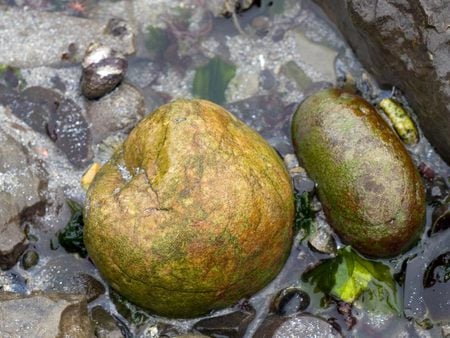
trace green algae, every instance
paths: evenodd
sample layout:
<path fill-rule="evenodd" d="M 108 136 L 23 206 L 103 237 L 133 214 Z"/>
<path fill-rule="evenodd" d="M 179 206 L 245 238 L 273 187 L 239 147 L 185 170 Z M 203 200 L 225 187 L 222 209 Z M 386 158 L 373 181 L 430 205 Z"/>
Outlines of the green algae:
<path fill-rule="evenodd" d="M 217 56 L 210 60 L 207 64 L 197 69 L 195 75 L 193 85 L 193 95 L 196 97 L 209 100 L 218 104 L 222 104 L 225 103 L 225 91 L 229 83 L 236 73 L 236 67 Z"/>
<path fill-rule="evenodd" d="M 307 283 L 313 286 L 315 292 L 320 292 L 351 304 L 357 300 L 364 302 L 365 308 L 373 312 L 382 313 L 392 313 L 400 315 L 401 301 L 399 297 L 398 286 L 394 279 L 389 267 L 383 263 L 365 259 L 352 250 L 350 246 L 338 250 L 336 257 L 325 260 L 315 267 L 309 270 L 302 275 L 302 280 Z"/>

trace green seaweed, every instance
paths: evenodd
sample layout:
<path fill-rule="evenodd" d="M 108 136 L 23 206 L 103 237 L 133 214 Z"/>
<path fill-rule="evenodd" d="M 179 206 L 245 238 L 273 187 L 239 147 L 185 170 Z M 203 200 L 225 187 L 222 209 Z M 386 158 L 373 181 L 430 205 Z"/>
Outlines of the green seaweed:
<path fill-rule="evenodd" d="M 295 231 L 303 231 L 304 234 L 300 241 L 302 241 L 308 237 L 311 234 L 315 217 L 314 211 L 312 210 L 310 198 L 308 192 L 304 192 L 301 194 L 296 193 L 294 197 L 295 197 L 295 216 L 294 227 Z"/>
<path fill-rule="evenodd" d="M 282 65 L 281 70 L 281 71 L 284 75 L 292 80 L 296 83 L 298 88 L 303 90 L 305 89 L 312 84 L 312 81 L 306 74 L 300 66 L 298 66 L 296 62 L 291 60 Z"/>
<path fill-rule="evenodd" d="M 368 310 L 375 312 L 400 314 L 400 303 L 399 296 L 397 292 L 397 285 L 388 266 L 382 263 L 365 259 L 360 256 L 348 246 L 339 250 L 335 258 L 325 260 L 320 264 L 302 275 L 302 281 L 314 286 L 314 292 L 321 292 L 327 295 L 349 303 L 360 300 Z"/>
<path fill-rule="evenodd" d="M 58 233 L 58 238 L 60 245 L 64 247 L 67 252 L 73 253 L 77 253 L 83 258 L 87 256 L 87 251 L 84 245 L 83 238 L 83 231 L 84 223 L 83 219 L 82 206 L 76 202 L 72 200 L 68 200 L 67 203 L 71 211 L 71 216 L 68 223 L 63 230 Z"/>
<path fill-rule="evenodd" d="M 164 29 L 152 26 L 147 27 L 146 43 L 146 47 L 149 53 L 149 58 L 154 61 L 157 61 L 162 59 L 166 50 L 170 46 L 170 41 L 169 37 L 167 33 Z"/>
<path fill-rule="evenodd" d="M 225 91 L 231 79 L 235 76 L 236 68 L 233 64 L 231 64 L 216 56 L 210 60 L 207 64 L 201 67 L 197 68 L 194 79 L 193 86 L 193 95 L 200 98 L 207 99 L 216 103 L 221 104 L 225 103 Z"/>

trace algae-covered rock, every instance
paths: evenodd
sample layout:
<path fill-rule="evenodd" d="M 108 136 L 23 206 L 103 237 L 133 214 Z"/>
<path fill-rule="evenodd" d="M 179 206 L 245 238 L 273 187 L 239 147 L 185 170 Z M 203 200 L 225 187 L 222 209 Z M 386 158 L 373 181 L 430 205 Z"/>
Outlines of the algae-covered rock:
<path fill-rule="evenodd" d="M 372 256 L 380 257 L 393 256 L 410 247 L 419 236 L 424 220 L 425 210 L 424 189 L 419 175 L 405 148 L 386 123 L 369 103 L 357 96 L 335 89 L 329 89 L 318 92 L 304 101 L 294 115 L 292 127 L 293 140 L 297 155 L 301 160 L 310 177 L 316 181 L 319 196 L 328 220 L 341 238 L 362 253 Z"/>
<path fill-rule="evenodd" d="M 278 155 L 259 135 L 222 108 L 210 102 L 201 100 L 178 100 L 161 107 L 140 122 L 112 158 L 97 174 L 88 191 L 85 209 L 85 242 L 89 255 L 113 288 L 136 304 L 162 315 L 174 317 L 192 317 L 206 313 L 210 310 L 227 306 L 261 289 L 279 272 L 288 254 L 291 244 L 294 209 L 291 181 Z"/>

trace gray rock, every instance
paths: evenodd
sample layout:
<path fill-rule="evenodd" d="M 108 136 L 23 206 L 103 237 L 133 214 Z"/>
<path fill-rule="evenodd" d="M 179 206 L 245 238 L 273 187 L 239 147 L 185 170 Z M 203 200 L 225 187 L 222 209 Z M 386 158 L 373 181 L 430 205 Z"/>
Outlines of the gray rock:
<path fill-rule="evenodd" d="M 0 293 L 0 302 L 0 336 L 5 338 L 20 337 L 51 338 L 55 337 L 90 338 L 94 336 L 90 320 L 88 316 L 86 299 L 82 296 L 78 295 L 36 292 L 29 295 L 24 295 L 12 293 Z"/>
<path fill-rule="evenodd" d="M 154 89 L 153 89 L 151 85 L 146 86 L 148 87 L 142 88 L 142 92 L 144 96 L 147 113 L 151 113 L 152 112 L 162 105 L 167 103 L 172 100 L 172 97 L 168 94 L 167 93 L 159 92 Z"/>
<path fill-rule="evenodd" d="M 91 275 L 94 269 L 89 261 L 77 258 L 73 255 L 63 255 L 49 260 L 35 271 L 33 279 L 30 279 L 28 285 L 31 290 L 43 290 L 47 292 L 52 292 L 84 295 L 88 303 L 97 298 L 105 292 L 105 288 L 102 283 Z"/>
<path fill-rule="evenodd" d="M 18 225 L 22 219 L 42 208 L 44 203 L 44 198 L 42 194 L 42 190 L 47 184 L 45 171 L 38 162 L 33 159 L 29 154 L 26 148 L 12 137 L 0 130 L 0 141 L 2 145 L 0 148 L 0 269 L 7 269 L 13 266 L 27 246 L 27 242 L 23 232 Z"/>
<path fill-rule="evenodd" d="M 133 62 L 129 63 L 127 72 L 124 80 L 141 88 L 149 86 L 156 80 L 162 71 L 158 64 L 150 61 L 147 59 L 142 58 L 140 59 L 134 59 Z"/>
<path fill-rule="evenodd" d="M 255 334 L 255 337 L 264 338 L 295 338 L 299 337 L 306 338 L 323 338 L 342 337 L 342 335 L 333 328 L 334 327 L 322 318 L 307 314 L 298 314 L 293 316 L 283 317 L 272 315 L 266 318 Z"/>
<path fill-rule="evenodd" d="M 29 87 L 20 93 L 0 85 L 0 102 L 10 109 L 12 113 L 23 121 L 33 129 L 49 137 L 67 156 L 70 162 L 78 167 L 82 167 L 91 160 L 91 135 L 86 121 L 83 116 L 81 107 L 73 100 L 62 95 L 56 91 L 51 89 L 38 86 Z"/>
<path fill-rule="evenodd" d="M 267 69 L 265 69 L 260 72 L 260 84 L 263 89 L 268 90 L 272 89 L 277 83 L 277 80 L 274 74 L 271 70 Z"/>
<path fill-rule="evenodd" d="M 206 1 L 200 6 L 196 6 L 190 7 L 189 2 L 183 3 L 179 1 L 161 1 L 135 0 L 131 1 L 127 0 L 117 0 L 112 2 L 107 2 L 99 1 L 94 8 L 90 11 L 89 16 L 95 19 L 107 19 L 117 17 L 123 18 L 142 32 L 145 33 L 149 25 L 156 25 L 160 27 L 165 25 L 163 18 L 173 17 L 181 17 L 187 13 L 193 12 L 196 17 L 202 18 L 202 14 L 212 12 L 215 16 L 220 15 L 224 7 L 224 0 L 210 0 Z M 184 10 L 180 12 L 180 4 Z M 195 20 L 195 18 L 190 18 L 190 20 Z M 196 26 L 191 24 L 190 26 Z"/>
<path fill-rule="evenodd" d="M 93 277 L 88 274 L 80 273 L 76 275 L 71 279 L 72 286 L 71 292 L 74 292 L 85 295 L 87 299 L 87 302 L 91 302 L 97 298 L 101 295 L 105 293 L 105 288 L 102 283 Z"/>
<path fill-rule="evenodd" d="M 300 90 L 304 90 L 309 87 L 312 83 L 312 81 L 306 74 L 301 67 L 299 67 L 295 61 L 292 60 L 285 63 L 281 66 L 281 72 L 287 77 L 294 81 Z"/>
<path fill-rule="evenodd" d="M 120 338 L 124 337 L 118 325 L 113 316 L 100 306 L 95 306 L 91 311 L 90 315 L 94 325 L 95 336 L 99 338 Z"/>
<path fill-rule="evenodd" d="M 284 155 L 283 159 L 286 167 L 292 179 L 294 186 L 296 192 L 301 194 L 305 192 L 312 193 L 315 189 L 315 182 L 308 177 L 306 172 L 304 168 L 300 166 L 297 158 L 295 154 L 291 153 Z"/>
<path fill-rule="evenodd" d="M 334 64 L 337 55 L 337 51 L 325 45 L 316 43 L 308 39 L 302 31 L 298 29 L 287 31 L 286 36 L 292 37 L 295 42 L 296 49 L 298 57 L 295 61 L 302 61 L 303 63 L 312 67 L 321 74 L 321 80 L 336 83 L 336 76 Z M 301 88 L 312 82 L 306 75 L 299 74 L 301 75 L 294 75 L 297 77 Z M 295 72 L 299 73 L 302 72 L 302 68 L 298 67 Z"/>
<path fill-rule="evenodd" d="M 450 337 L 450 324 L 443 324 L 442 327 L 442 336 L 445 338 L 446 338 Z"/>
<path fill-rule="evenodd" d="M 26 238 L 24 234 L 21 230 L 17 221 L 13 221 L 8 223 L 7 223 L 0 226 L 0 268 L 4 270 L 8 269 L 15 265 L 18 259 L 22 253 L 26 248 L 28 244 Z M 7 205 L 5 206 L 2 202 L 1 208 L 10 209 L 5 212 L 11 211 L 17 215 L 18 215 L 17 210 L 12 211 L 12 205 Z M 2 214 L 3 216 L 3 210 L 1 210 Z"/>
<path fill-rule="evenodd" d="M 426 136 L 444 159 L 450 164 L 450 86 L 450 36 L 449 32 L 450 22 L 450 2 L 446 1 L 419 0 L 403 1 L 399 0 L 361 1 L 352 0 L 338 1 L 315 0 L 335 23 L 347 38 L 360 60 L 377 79 L 382 84 L 394 85 L 404 91 L 416 114 Z"/>
<path fill-rule="evenodd" d="M 332 230 L 330 226 L 327 222 L 323 213 L 324 212 L 319 212 L 316 216 L 314 229 L 309 237 L 308 242 L 312 247 L 319 252 L 334 255 L 336 254 L 337 247 L 336 242 L 332 234 Z"/>
<path fill-rule="evenodd" d="M 19 274 L 17 272 L 7 271 L 8 272 L 4 272 L 0 273 L 0 292 L 26 293 L 28 291 L 27 284 L 27 280 Z"/>
<path fill-rule="evenodd" d="M 98 143 L 119 131 L 127 132 L 131 130 L 135 125 L 145 114 L 145 105 L 143 96 L 139 90 L 130 84 L 123 83 L 116 90 L 97 101 L 93 101 L 89 106 L 88 111 L 88 115 L 92 124 L 91 129 L 94 143 Z"/>
<path fill-rule="evenodd" d="M 109 46 L 127 55 L 135 53 L 134 33 L 124 34 L 116 34 L 114 22 L 98 21 L 70 16 L 64 16 L 59 13 L 41 12 L 0 6 L 0 43 L 2 47 L 0 51 L 0 64 L 7 64 L 18 67 L 31 67 L 60 64 L 62 60 L 67 59 L 77 62 L 91 42 L 99 42 Z M 57 31 L 57 40 L 54 36 Z M 132 29 L 127 26 L 128 31 Z"/>

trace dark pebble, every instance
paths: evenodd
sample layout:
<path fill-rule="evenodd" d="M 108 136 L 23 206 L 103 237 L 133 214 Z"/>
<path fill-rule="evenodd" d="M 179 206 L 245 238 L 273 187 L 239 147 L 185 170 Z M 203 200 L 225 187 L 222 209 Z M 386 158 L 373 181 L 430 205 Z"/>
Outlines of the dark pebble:
<path fill-rule="evenodd" d="M 447 196 L 449 192 L 449 190 L 444 178 L 440 176 L 435 176 L 431 183 L 427 185 L 427 198 L 428 202 L 432 203 L 444 200 Z"/>
<path fill-rule="evenodd" d="M 274 32 L 274 33 L 272 37 L 273 42 L 278 42 L 284 39 L 285 30 L 280 28 Z"/>
<path fill-rule="evenodd" d="M 300 288 L 294 287 L 289 287 L 279 291 L 275 296 L 272 301 L 270 312 L 280 315 L 290 315 L 298 312 L 303 311 L 309 306 L 310 302 L 310 298 L 308 294 Z"/>
<path fill-rule="evenodd" d="M 276 79 L 272 71 L 268 70 L 269 69 L 265 69 L 261 71 L 260 76 L 261 87 L 266 90 L 272 89 L 276 84 Z"/>
<path fill-rule="evenodd" d="M 441 231 L 447 230 L 450 226 L 450 201 L 448 202 L 438 206 L 433 210 L 432 217 L 432 225 L 430 234 L 432 235 Z"/>
<path fill-rule="evenodd" d="M 307 173 L 298 173 L 300 174 L 295 174 L 292 178 L 296 192 L 300 194 L 307 192 L 313 194 L 315 189 L 315 182 L 310 179 L 306 174 Z"/>
<path fill-rule="evenodd" d="M 219 338 L 236 338 L 243 337 L 249 324 L 255 318 L 255 311 L 248 302 L 244 305 L 239 305 L 237 310 L 231 313 L 221 316 L 203 319 L 194 324 L 193 329 L 198 332 L 210 337 Z"/>
<path fill-rule="evenodd" d="M 31 250 L 29 251 L 28 251 L 22 256 L 21 261 L 21 265 L 23 268 L 23 269 L 27 270 L 38 264 L 39 259 L 39 255 L 36 251 L 32 250 Z"/>
<path fill-rule="evenodd" d="M 434 179 L 435 175 L 435 173 L 431 166 L 426 163 L 423 162 L 419 164 L 418 168 L 419 172 L 423 178 L 424 178 L 431 181 Z"/>
<path fill-rule="evenodd" d="M 123 328 L 121 326 L 112 315 L 100 306 L 96 306 L 90 311 L 90 316 L 94 325 L 94 330 L 96 338 L 115 338 L 128 337 L 127 332 L 123 332 Z"/>

